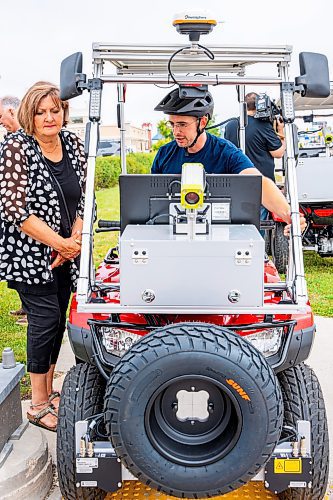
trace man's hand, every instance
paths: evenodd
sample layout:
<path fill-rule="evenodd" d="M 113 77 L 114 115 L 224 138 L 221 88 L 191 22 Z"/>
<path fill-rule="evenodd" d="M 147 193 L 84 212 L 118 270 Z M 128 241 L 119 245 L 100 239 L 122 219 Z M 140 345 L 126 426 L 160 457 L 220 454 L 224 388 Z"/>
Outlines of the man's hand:
<path fill-rule="evenodd" d="M 274 124 L 274 128 L 276 132 L 276 133 L 281 139 L 285 137 L 284 123 L 282 118 L 278 116 L 275 121 Z"/>
<path fill-rule="evenodd" d="M 304 232 L 305 228 L 306 230 L 307 223 L 305 218 L 303 214 L 300 213 L 300 222 L 301 232 Z M 284 229 L 284 235 L 289 237 L 291 225 L 291 217 L 289 216 L 290 221 L 288 221 L 288 222 Z"/>

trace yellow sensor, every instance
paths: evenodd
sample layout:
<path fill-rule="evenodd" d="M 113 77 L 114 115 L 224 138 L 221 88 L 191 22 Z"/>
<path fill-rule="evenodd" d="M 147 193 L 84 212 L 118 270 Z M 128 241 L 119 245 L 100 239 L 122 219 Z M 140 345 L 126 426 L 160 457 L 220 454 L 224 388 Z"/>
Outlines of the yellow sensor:
<path fill-rule="evenodd" d="M 181 204 L 183 208 L 190 209 L 197 209 L 203 206 L 205 185 L 205 173 L 203 165 L 200 163 L 185 163 L 182 165 L 181 186 Z"/>
<path fill-rule="evenodd" d="M 326 133 L 324 136 L 325 145 L 331 145 L 333 142 L 333 135 L 330 133 Z"/>

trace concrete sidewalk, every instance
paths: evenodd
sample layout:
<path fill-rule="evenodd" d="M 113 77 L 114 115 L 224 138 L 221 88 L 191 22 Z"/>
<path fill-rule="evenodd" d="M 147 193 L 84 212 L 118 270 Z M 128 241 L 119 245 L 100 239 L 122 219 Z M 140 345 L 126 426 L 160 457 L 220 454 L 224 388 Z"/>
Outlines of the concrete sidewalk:
<path fill-rule="evenodd" d="M 70 343 L 66 334 L 64 341 L 61 348 L 58 361 L 56 367 L 56 372 L 60 375 L 55 381 L 55 389 L 60 391 L 65 377 L 67 372 L 71 367 L 75 365 L 75 357 L 71 348 Z M 44 433 L 48 440 L 50 453 L 51 453 L 53 463 L 56 467 L 56 433 L 52 433 L 45 430 Z M 47 500 L 61 500 L 62 496 L 58 484 L 56 469 L 55 472 L 54 482 Z"/>
<path fill-rule="evenodd" d="M 317 330 L 316 336 L 312 350 L 308 359 L 306 362 L 315 372 L 319 380 L 323 392 L 327 414 L 329 435 L 330 439 L 330 473 L 329 475 L 333 482 L 333 388 L 332 384 L 333 376 L 333 364 L 332 360 L 333 352 L 333 319 L 316 316 L 315 319 Z"/>
<path fill-rule="evenodd" d="M 313 368 L 320 382 L 324 395 L 327 413 L 329 432 L 331 438 L 333 435 L 333 388 L 332 384 L 333 376 L 333 365 L 332 361 L 333 345 L 333 318 L 314 317 L 317 327 L 317 334 L 311 354 L 306 363 Z M 55 382 L 56 388 L 60 390 L 67 371 L 75 364 L 75 359 L 69 342 L 66 337 L 61 349 L 58 362 L 56 366 L 56 370 L 60 375 Z M 53 463 L 56 464 L 56 434 L 48 431 L 42 431 L 47 439 L 52 457 Z M 55 481 L 47 500 L 61 500 L 62 497 L 57 482 L 56 476 Z M 330 448 L 330 474 L 331 482 L 333 479 L 333 441 Z M 22 404 L 24 416 L 29 402 L 24 401 Z"/>
<path fill-rule="evenodd" d="M 75 358 L 73 353 L 67 336 L 65 336 L 61 349 L 56 367 L 56 372 L 59 376 L 55 379 L 54 388 L 59 391 L 61 391 L 62 384 L 67 372 L 75 363 Z M 46 498 L 49 500 L 61 500 L 62 496 L 58 484 L 56 469 L 56 433 L 41 429 L 40 430 L 47 440 L 49 451 L 51 455 L 54 466 L 54 480 L 49 494 Z M 22 401 L 22 407 L 23 417 L 24 419 L 30 403 L 30 401 Z"/>

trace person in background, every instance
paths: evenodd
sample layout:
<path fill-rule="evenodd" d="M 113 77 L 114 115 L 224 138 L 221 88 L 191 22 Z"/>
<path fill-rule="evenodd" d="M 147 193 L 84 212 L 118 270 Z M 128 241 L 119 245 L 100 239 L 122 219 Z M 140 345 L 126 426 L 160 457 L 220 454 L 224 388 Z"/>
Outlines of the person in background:
<path fill-rule="evenodd" d="M 83 144 L 76 135 L 63 129 L 68 120 L 68 103 L 60 99 L 58 87 L 48 82 L 37 82 L 25 93 L 18 111 L 18 119 L 22 129 L 8 136 L 0 146 L 0 202 L 1 224 L 0 255 L 1 263 L 0 278 L 7 281 L 9 287 L 18 291 L 28 320 L 27 337 L 27 371 L 31 374 L 32 400 L 26 417 L 33 424 L 52 431 L 57 429 L 57 410 L 59 403 L 59 394 L 53 390 L 54 369 L 58 357 L 65 328 L 66 314 L 70 296 L 78 274 L 76 259 L 81 252 L 81 235 L 83 219 L 86 161 Z"/>
<path fill-rule="evenodd" d="M 7 133 L 12 133 L 17 131 L 21 127 L 17 119 L 17 111 L 20 105 L 20 101 L 17 97 L 11 96 L 5 96 L 0 99 L 0 123 L 7 131 Z"/>
<path fill-rule="evenodd" d="M 17 119 L 17 112 L 20 104 L 20 100 L 14 96 L 8 95 L 0 98 L 0 123 L 6 130 L 8 134 L 16 132 L 20 127 L 20 125 Z M 27 319 L 21 303 L 21 307 L 17 310 L 10 311 L 10 314 L 17 317 L 22 316 L 15 323 L 22 326 L 27 324 Z"/>
<path fill-rule="evenodd" d="M 275 177 L 274 172 L 275 166 L 274 159 L 283 157 L 286 148 L 283 121 L 275 119 L 276 131 L 271 122 L 254 117 L 256 110 L 256 100 L 258 94 L 251 92 L 245 95 L 245 100 L 247 108 L 248 123 L 245 129 L 245 153 L 256 168 L 260 171 L 262 175 L 269 178 L 275 183 Z M 239 147 L 239 121 L 235 119 L 226 124 L 224 138 L 230 141 L 237 147 Z M 264 207 L 261 208 L 261 220 L 266 220 L 268 215 L 268 210 Z"/>

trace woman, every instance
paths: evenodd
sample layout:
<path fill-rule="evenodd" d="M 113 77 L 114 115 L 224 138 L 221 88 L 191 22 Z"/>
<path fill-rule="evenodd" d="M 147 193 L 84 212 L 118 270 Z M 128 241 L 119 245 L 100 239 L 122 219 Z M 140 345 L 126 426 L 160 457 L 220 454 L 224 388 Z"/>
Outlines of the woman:
<path fill-rule="evenodd" d="M 22 129 L 8 137 L 0 148 L 0 199 L 2 235 L 0 242 L 0 278 L 8 281 L 8 286 L 17 290 L 28 318 L 27 339 L 27 371 L 31 373 L 32 401 L 27 416 L 31 423 L 55 432 L 57 425 L 57 408 L 60 396 L 52 388 L 54 369 L 59 353 L 65 327 L 66 312 L 72 287 L 77 276 L 77 264 L 75 260 L 80 253 L 84 195 L 85 169 L 86 163 L 82 144 L 76 135 L 61 129 L 68 121 L 68 103 L 60 100 L 58 87 L 46 82 L 36 82 L 23 97 L 18 113 L 18 118 Z"/>

